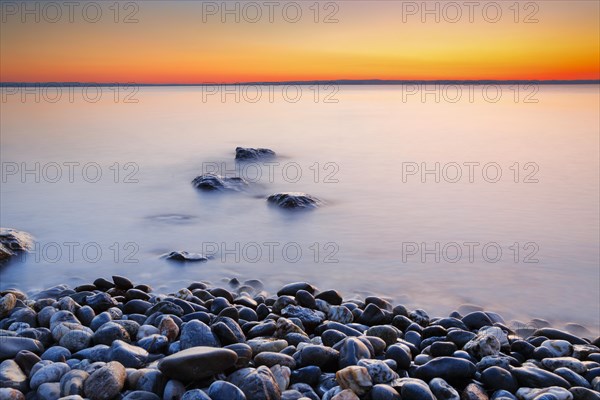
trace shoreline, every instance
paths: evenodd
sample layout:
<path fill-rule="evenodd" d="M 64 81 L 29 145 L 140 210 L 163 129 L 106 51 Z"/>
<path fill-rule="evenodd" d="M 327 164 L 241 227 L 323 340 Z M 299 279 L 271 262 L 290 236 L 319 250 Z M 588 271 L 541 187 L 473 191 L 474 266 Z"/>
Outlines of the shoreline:
<path fill-rule="evenodd" d="M 156 294 L 147 284 L 136 285 L 124 276 L 114 276 L 112 281 L 101 278 L 73 289 L 64 286 L 52 288 L 28 297 L 22 292 L 5 290 L 0 303 L 2 345 L 0 373 L 3 394 L 36 391 L 39 398 L 57 398 L 68 394 L 92 398 L 257 399 L 297 399 L 304 397 L 327 400 L 380 398 L 391 399 L 458 399 L 460 394 L 469 398 L 532 398 L 552 393 L 563 398 L 600 395 L 600 338 L 583 338 L 549 327 L 514 330 L 495 312 L 474 310 L 461 316 L 457 311 L 443 318 L 430 316 L 422 309 L 411 310 L 374 295 L 360 300 L 346 300 L 334 289 L 320 292 L 307 282 L 285 284 L 275 295 L 265 292 L 265 284 L 255 279 L 242 282 L 235 278 L 220 286 L 195 281 L 173 293 Z M 441 392 L 450 393 L 450 397 L 438 397 Z"/>

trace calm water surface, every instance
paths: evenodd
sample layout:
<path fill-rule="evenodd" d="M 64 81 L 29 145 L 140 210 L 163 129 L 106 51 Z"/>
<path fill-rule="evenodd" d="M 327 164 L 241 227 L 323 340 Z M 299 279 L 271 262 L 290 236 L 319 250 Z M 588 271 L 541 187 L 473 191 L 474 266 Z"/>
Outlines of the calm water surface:
<path fill-rule="evenodd" d="M 528 321 L 539 316 L 561 327 L 570 322 L 581 324 L 594 333 L 600 332 L 599 221 L 599 86 L 541 86 L 533 104 L 514 99 L 514 91 L 504 85 L 499 102 L 487 102 L 476 86 L 471 99 L 466 86 L 459 101 L 451 103 L 447 92 L 436 102 L 434 97 L 409 96 L 402 86 L 341 87 L 330 103 L 325 101 L 329 88 L 318 94 L 304 85 L 299 102 L 286 102 L 278 86 L 253 104 L 228 94 L 224 100 L 199 87 L 141 88 L 135 96 L 137 105 L 113 100 L 114 92 L 104 87 L 100 101 L 91 104 L 76 94 L 72 102 L 65 96 L 55 103 L 14 96 L 3 97 L 1 127 L 3 174 L 0 208 L 2 225 L 28 231 L 36 238 L 36 251 L 1 268 L 0 288 L 15 286 L 31 291 L 64 282 L 73 285 L 118 273 L 152 285 L 159 290 L 173 290 L 193 280 L 219 281 L 230 277 L 262 279 L 270 291 L 289 281 L 308 280 L 323 289 L 338 288 L 347 296 L 378 294 L 441 316 L 468 302 L 499 312 L 508 320 Z M 253 182 L 245 193 L 201 194 L 189 184 L 194 177 L 217 167 L 225 175 L 240 174 Z M 267 206 L 265 196 L 278 191 L 304 191 L 325 200 L 326 206 L 312 212 L 286 213 Z M 233 160 L 235 146 L 270 147 L 280 155 L 275 164 L 236 165 Z M 158 256 L 173 249 L 212 253 L 213 259 L 205 263 L 175 264 Z M 423 169 L 434 170 L 439 162 L 439 183 L 434 172 L 422 174 Z M 41 177 L 23 173 L 24 168 L 37 169 Z M 56 179 L 57 163 L 63 176 Z"/>

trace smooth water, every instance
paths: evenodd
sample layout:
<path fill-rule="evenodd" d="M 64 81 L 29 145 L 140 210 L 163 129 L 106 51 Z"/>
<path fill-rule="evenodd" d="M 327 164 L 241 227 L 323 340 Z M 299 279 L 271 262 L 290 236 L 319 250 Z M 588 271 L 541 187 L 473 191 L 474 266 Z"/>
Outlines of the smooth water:
<path fill-rule="evenodd" d="M 544 318 L 561 328 L 570 321 L 584 325 L 596 335 L 600 330 L 599 221 L 599 86 L 584 86 L 540 86 L 534 95 L 531 88 L 521 88 L 517 99 L 515 87 L 503 86 L 492 88 L 502 96 L 498 102 L 486 101 L 479 86 L 462 88 L 462 96 L 455 103 L 456 88 L 429 93 L 401 86 L 341 86 L 335 95 L 332 87 L 265 87 L 258 101 L 256 88 L 222 89 L 195 87 L 143 87 L 126 102 L 110 88 L 102 88 L 100 101 L 90 102 L 77 92 L 51 104 L 47 93 L 39 99 L 3 92 L 1 119 L 2 170 L 1 225 L 30 232 L 37 241 L 33 252 L 1 268 L 0 286 L 34 290 L 61 283 L 76 284 L 119 273 L 162 290 L 174 290 L 193 280 L 219 281 L 227 277 L 262 279 L 270 291 L 289 281 L 308 280 L 322 289 L 337 288 L 347 296 L 378 294 L 437 315 L 446 314 L 468 302 L 499 312 L 507 319 Z M 200 193 L 190 185 L 193 177 L 218 168 L 224 175 L 240 174 L 252 182 L 247 191 L 238 193 Z M 310 212 L 285 212 L 268 206 L 264 197 L 278 191 L 303 191 L 323 199 L 326 205 Z M 269 147 L 278 153 L 277 164 L 234 164 L 235 146 Z M 214 258 L 207 262 L 179 264 L 159 258 L 171 249 L 211 253 Z M 435 163 L 439 163 L 439 183 L 435 183 Z M 301 91 L 298 102 L 289 101 Z M 281 90 L 289 90 L 287 101 Z"/>

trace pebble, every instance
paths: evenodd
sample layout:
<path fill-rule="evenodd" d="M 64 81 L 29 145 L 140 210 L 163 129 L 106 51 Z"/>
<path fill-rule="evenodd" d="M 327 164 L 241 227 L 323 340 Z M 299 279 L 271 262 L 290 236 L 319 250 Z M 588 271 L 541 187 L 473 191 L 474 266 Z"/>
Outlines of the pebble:
<path fill-rule="evenodd" d="M 349 389 L 360 396 L 368 392 L 373 385 L 372 379 L 368 372 L 367 368 L 358 366 L 348 366 L 336 372 L 335 378 L 339 385 L 343 389 Z"/>
<path fill-rule="evenodd" d="M 168 377 L 186 382 L 206 378 L 222 372 L 227 369 L 233 366 L 237 360 L 237 354 L 231 350 L 209 347 L 204 347 L 200 346 L 186 349 L 166 357 L 161 360 L 158 365 L 159 370 Z"/>
<path fill-rule="evenodd" d="M 26 392 L 28 385 L 28 379 L 27 375 L 23 372 L 17 363 L 13 360 L 4 360 L 0 365 L 0 387 L 5 388 L 9 388 L 21 391 L 22 392 Z"/>
<path fill-rule="evenodd" d="M 432 392 L 437 400 L 460 400 L 460 396 L 458 392 L 442 378 L 434 378 L 429 382 L 429 386 Z"/>
<path fill-rule="evenodd" d="M 9 311 L 0 321 L 0 398 L 29 399 L 112 399 L 291 400 L 518 400 L 597 399 L 600 386 L 600 339 L 586 340 L 539 320 L 540 328 L 522 339 L 523 330 L 512 331 L 500 316 L 476 306 L 463 307 L 446 317 L 432 317 L 420 308 L 412 311 L 376 296 L 344 301 L 340 293 L 334 290 L 321 291 L 307 282 L 296 282 L 283 286 L 276 296 L 269 296 L 261 282 L 226 279 L 224 289 L 205 282 L 196 282 L 170 294 L 153 294 L 147 285 L 135 285 L 126 277 L 114 276 L 112 281 L 100 279 L 91 284 L 81 284 L 74 291 L 63 284 L 29 297 L 17 290 L 3 291 L 1 301 Z M 589 336 L 588 330 L 571 330 Z"/>
<path fill-rule="evenodd" d="M 85 396 L 92 400 L 105 400 L 114 398 L 120 393 L 124 386 L 127 374 L 124 366 L 118 362 L 112 361 L 101 367 L 95 371 L 85 380 L 84 387 Z"/>

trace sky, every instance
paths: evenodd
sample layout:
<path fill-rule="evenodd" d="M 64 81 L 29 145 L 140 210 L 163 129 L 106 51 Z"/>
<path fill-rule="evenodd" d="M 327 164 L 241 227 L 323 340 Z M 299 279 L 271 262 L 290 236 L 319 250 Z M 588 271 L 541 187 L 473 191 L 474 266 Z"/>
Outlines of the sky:
<path fill-rule="evenodd" d="M 149 1 L 132 2 L 78 2 L 58 1 L 2 2 L 0 30 L 0 82 L 7 82 L 231 83 L 236 82 L 353 79 L 507 79 L 600 79 L 600 1 L 401 1 L 257 1 L 251 2 Z"/>

